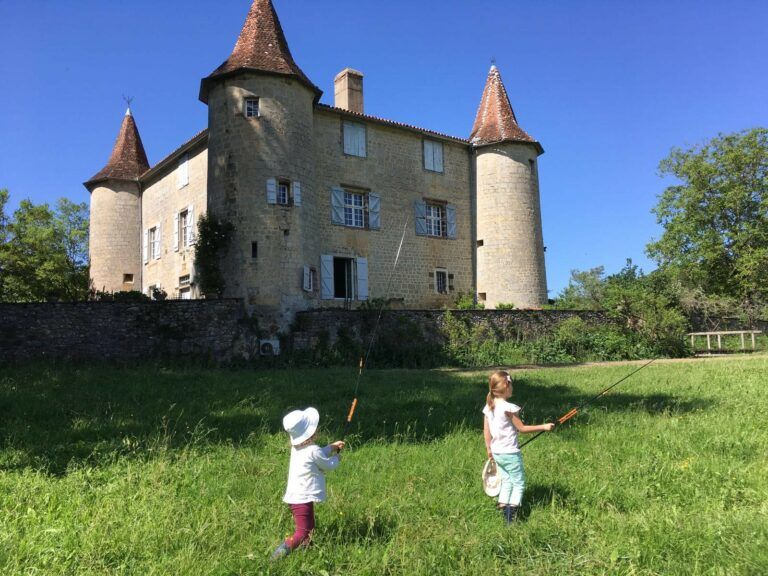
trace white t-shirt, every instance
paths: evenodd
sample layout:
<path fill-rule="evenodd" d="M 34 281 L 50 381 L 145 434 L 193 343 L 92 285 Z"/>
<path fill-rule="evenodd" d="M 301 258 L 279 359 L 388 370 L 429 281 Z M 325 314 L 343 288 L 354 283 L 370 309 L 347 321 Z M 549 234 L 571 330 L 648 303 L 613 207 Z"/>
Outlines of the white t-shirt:
<path fill-rule="evenodd" d="M 483 409 L 483 413 L 487 419 L 492 439 L 491 444 L 491 453 L 502 454 L 519 452 L 518 441 L 518 433 L 511 420 L 505 413 L 511 413 L 516 414 L 520 412 L 520 407 L 505 400 L 500 398 L 495 398 L 493 411 L 486 404 Z"/>
<path fill-rule="evenodd" d="M 292 447 L 289 469 L 287 487 L 283 501 L 289 504 L 301 504 L 311 502 L 323 502 L 326 497 L 326 483 L 323 471 L 332 470 L 338 467 L 340 461 L 337 455 L 332 455 L 332 446 L 321 448 L 314 444 L 300 448 Z"/>

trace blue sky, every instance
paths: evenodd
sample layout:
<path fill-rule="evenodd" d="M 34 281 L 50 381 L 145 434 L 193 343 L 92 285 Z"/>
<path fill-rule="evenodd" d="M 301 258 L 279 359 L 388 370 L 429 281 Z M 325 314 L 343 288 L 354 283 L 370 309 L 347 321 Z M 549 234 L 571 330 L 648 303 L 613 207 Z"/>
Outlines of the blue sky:
<path fill-rule="evenodd" d="M 521 127 L 540 141 L 545 149 L 539 167 L 549 286 L 552 297 L 567 285 L 571 270 L 604 266 L 608 272 L 618 271 L 629 257 L 648 271 L 654 267 L 644 256 L 644 245 L 661 233 L 650 211 L 667 182 L 657 177 L 657 164 L 674 146 L 689 147 L 715 135 L 768 124 L 768 2 L 734 0 L 727 2 L 646 0 L 641 2 L 554 0 L 356 0 L 274 0 L 295 60 L 324 93 L 322 102 L 333 103 L 333 76 L 347 65 L 365 73 L 365 112 L 465 138 L 469 135 L 492 57 L 496 59 Z M 197 100 L 199 81 L 230 55 L 251 0 L 133 0 L 129 2 L 98 0 L 0 0 L 0 83 L 0 187 L 11 190 L 11 208 L 24 198 L 48 203 L 63 195 L 75 201 L 89 200 L 82 183 L 105 165 L 125 111 L 124 94 L 135 98 L 132 108 L 152 165 L 207 125 L 207 108 Z"/>

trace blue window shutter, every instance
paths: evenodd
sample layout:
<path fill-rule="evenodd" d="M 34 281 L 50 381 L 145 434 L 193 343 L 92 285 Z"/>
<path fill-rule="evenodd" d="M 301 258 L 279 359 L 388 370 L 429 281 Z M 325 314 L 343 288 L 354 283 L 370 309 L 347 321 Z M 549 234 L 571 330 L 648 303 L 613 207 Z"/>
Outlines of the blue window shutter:
<path fill-rule="evenodd" d="M 321 268 L 320 272 L 321 280 L 321 299 L 332 299 L 334 294 L 333 257 L 332 255 L 321 255 Z"/>
<path fill-rule="evenodd" d="M 450 239 L 456 239 L 457 234 L 456 215 L 456 209 L 454 205 L 447 204 L 446 208 L 447 230 L 447 237 Z"/>
<path fill-rule="evenodd" d="M 292 182 L 293 194 L 293 204 L 296 206 L 301 206 L 301 184 L 298 182 Z"/>
<path fill-rule="evenodd" d="M 363 257 L 357 257 L 357 299 L 363 301 L 368 300 L 368 259 Z"/>
<path fill-rule="evenodd" d="M 369 211 L 369 229 L 378 230 L 381 228 L 380 215 L 380 195 L 373 193 L 368 193 Z"/>
<path fill-rule="evenodd" d="M 423 144 L 424 168 L 428 170 L 434 170 L 433 149 L 433 142 L 424 139 Z"/>
<path fill-rule="evenodd" d="M 344 225 L 345 221 L 344 214 L 344 190 L 339 187 L 333 187 L 331 190 L 331 218 L 333 224 L 337 224 Z"/>
<path fill-rule="evenodd" d="M 421 200 L 414 201 L 416 234 L 422 236 L 427 236 L 426 213 L 426 202 Z"/>
<path fill-rule="evenodd" d="M 266 181 L 267 202 L 270 204 L 277 204 L 277 181 L 275 178 L 271 178 Z"/>

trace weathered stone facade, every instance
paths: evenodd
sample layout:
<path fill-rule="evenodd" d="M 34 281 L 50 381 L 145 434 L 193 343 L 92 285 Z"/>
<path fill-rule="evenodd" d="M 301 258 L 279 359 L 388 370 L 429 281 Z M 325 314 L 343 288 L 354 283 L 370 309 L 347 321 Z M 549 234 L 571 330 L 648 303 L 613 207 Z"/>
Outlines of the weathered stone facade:
<path fill-rule="evenodd" d="M 202 82 L 200 97 L 209 107 L 208 128 L 148 171 L 136 175 L 141 219 L 138 239 L 133 213 L 122 229 L 133 250 L 121 251 L 108 244 L 113 235 L 97 234 L 90 253 L 95 270 L 140 270 L 135 287 L 145 292 L 158 286 L 174 297 L 197 297 L 191 246 L 178 247 L 179 214 L 193 212 L 195 221 L 206 211 L 235 225 L 234 240 L 223 261 L 227 297 L 241 298 L 264 326 L 284 331 L 298 311 L 316 308 L 355 307 L 372 298 L 394 299 L 406 308 L 443 308 L 451 305 L 459 293 L 479 295 L 489 309 L 503 302 L 536 309 L 547 301 L 536 157 L 544 150 L 518 126 L 495 65 L 491 70 L 471 139 L 454 137 L 364 114 L 362 73 L 345 68 L 336 78 L 336 106 L 319 104 L 321 93 L 293 61 L 271 1 L 255 0 L 231 57 Z M 92 195 L 93 218 L 100 219 L 109 208 L 99 208 L 106 193 L 118 185 L 106 180 Z M 110 277 L 107 290 L 126 289 Z M 97 227 L 107 226 L 121 233 L 119 224 L 98 222 Z M 180 174 L 188 174 L 188 185 L 178 186 Z M 403 239 L 397 268 L 392 267 Z"/>
<path fill-rule="evenodd" d="M 193 300 L 135 303 L 108 302 L 21 304 L 0 304 L 0 363 L 14 363 L 45 360 L 132 361 L 184 359 L 225 363 L 258 355 L 258 343 L 243 312 L 242 303 L 236 300 Z"/>

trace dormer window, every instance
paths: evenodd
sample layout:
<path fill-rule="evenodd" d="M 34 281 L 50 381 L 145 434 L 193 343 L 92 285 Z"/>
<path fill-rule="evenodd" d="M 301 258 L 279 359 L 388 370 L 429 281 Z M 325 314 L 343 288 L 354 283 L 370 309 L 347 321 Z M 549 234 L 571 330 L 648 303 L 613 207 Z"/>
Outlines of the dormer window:
<path fill-rule="evenodd" d="M 443 144 L 440 142 L 429 140 L 423 140 L 424 164 L 424 168 L 429 171 L 439 172 L 443 172 Z"/>
<path fill-rule="evenodd" d="M 245 98 L 245 118 L 255 118 L 260 116 L 259 109 L 259 98 Z"/>
<path fill-rule="evenodd" d="M 345 155 L 363 157 L 367 157 L 366 144 L 366 126 L 362 123 L 347 121 L 343 121 L 343 147 Z"/>

